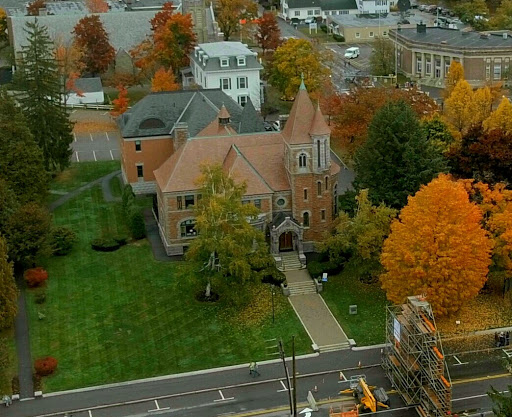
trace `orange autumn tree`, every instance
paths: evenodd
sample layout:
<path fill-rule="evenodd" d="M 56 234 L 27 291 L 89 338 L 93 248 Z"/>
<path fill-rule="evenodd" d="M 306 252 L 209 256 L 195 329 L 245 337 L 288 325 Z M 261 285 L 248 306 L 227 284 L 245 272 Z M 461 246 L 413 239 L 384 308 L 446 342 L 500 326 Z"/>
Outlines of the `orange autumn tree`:
<path fill-rule="evenodd" d="M 180 89 L 180 85 L 176 82 L 174 74 L 172 69 L 165 70 L 162 66 L 155 74 L 152 80 L 151 92 L 155 92 L 170 91 L 175 91 Z"/>
<path fill-rule="evenodd" d="M 2 43 L 7 43 L 8 39 L 7 28 L 7 15 L 4 9 L 0 8 L 0 49 L 2 49 Z"/>
<path fill-rule="evenodd" d="M 458 311 L 464 302 L 476 296 L 485 283 L 491 261 L 492 242 L 481 225 L 482 213 L 476 204 L 470 202 L 468 194 L 463 184 L 453 181 L 449 175 L 441 175 L 418 191 L 401 211 L 398 219 L 392 222 L 390 235 L 384 243 L 381 261 L 386 272 L 380 276 L 380 280 L 389 300 L 395 303 L 402 303 L 407 296 L 423 294 L 431 304 L 435 314 L 441 316 Z"/>
<path fill-rule="evenodd" d="M 112 101 L 114 107 L 110 113 L 112 116 L 116 117 L 122 114 L 127 111 L 129 104 L 128 92 L 126 88 L 121 83 L 116 87 L 119 93 L 117 98 Z"/>

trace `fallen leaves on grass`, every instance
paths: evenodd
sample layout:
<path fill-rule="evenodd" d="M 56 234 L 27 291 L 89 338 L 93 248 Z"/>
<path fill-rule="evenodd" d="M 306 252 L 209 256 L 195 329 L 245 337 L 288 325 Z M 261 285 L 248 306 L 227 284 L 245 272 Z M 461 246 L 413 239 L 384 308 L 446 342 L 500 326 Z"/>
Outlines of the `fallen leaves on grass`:
<path fill-rule="evenodd" d="M 105 120 L 106 121 L 77 121 L 74 126 L 73 131 L 75 133 L 91 133 L 107 131 L 117 131 L 117 126 L 113 119 L 109 121 Z"/>
<path fill-rule="evenodd" d="M 437 320 L 437 325 L 440 332 L 446 337 L 475 331 L 508 326 L 512 325 L 512 318 L 511 301 L 509 297 L 504 298 L 494 294 L 481 294 L 474 299 L 467 301 L 459 311 L 447 317 Z M 459 326 L 455 323 L 460 320 Z"/>

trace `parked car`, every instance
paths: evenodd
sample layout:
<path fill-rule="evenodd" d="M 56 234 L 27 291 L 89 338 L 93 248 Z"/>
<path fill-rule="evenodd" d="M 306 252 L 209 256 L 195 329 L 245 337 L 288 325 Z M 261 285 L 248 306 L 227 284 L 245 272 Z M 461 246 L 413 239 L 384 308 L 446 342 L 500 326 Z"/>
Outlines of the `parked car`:
<path fill-rule="evenodd" d="M 312 16 L 308 17 L 304 20 L 305 25 L 306 24 L 316 23 L 316 18 Z"/>
<path fill-rule="evenodd" d="M 265 131 L 271 131 L 273 130 L 272 126 L 270 122 L 265 121 L 263 122 Z"/>
<path fill-rule="evenodd" d="M 360 51 L 359 47 L 351 47 L 345 50 L 344 57 L 346 59 L 351 59 L 356 58 L 360 55 Z"/>
<path fill-rule="evenodd" d="M 272 130 L 277 131 L 279 132 L 280 130 L 280 122 L 278 121 L 274 121 L 273 123 L 272 121 L 271 127 L 272 125 Z"/>

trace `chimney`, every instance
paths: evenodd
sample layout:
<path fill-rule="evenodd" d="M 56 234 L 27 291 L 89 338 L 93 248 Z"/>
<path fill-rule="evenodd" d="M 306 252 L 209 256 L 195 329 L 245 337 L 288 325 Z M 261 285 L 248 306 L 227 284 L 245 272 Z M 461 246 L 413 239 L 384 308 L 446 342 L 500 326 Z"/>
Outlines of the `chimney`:
<path fill-rule="evenodd" d="M 424 24 L 421 20 L 420 23 L 417 24 L 417 33 L 426 33 L 426 24 Z"/>
<path fill-rule="evenodd" d="M 504 32 L 503 35 L 503 39 L 507 39 L 508 37 L 508 32 Z"/>
<path fill-rule="evenodd" d="M 181 147 L 181 146 L 187 142 L 189 136 L 188 125 L 187 123 L 183 122 L 179 122 L 175 124 L 174 129 L 174 151 L 175 151 Z"/>

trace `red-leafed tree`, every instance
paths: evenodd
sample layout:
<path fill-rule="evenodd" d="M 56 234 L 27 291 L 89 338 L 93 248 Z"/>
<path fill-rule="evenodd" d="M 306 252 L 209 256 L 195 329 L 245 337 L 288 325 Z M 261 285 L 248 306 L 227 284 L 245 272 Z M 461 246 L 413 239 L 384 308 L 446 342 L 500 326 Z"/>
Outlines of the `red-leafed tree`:
<path fill-rule="evenodd" d="M 104 13 L 108 12 L 109 8 L 107 2 L 104 0 L 86 0 L 86 5 L 88 9 L 91 13 Z"/>
<path fill-rule="evenodd" d="M 263 51 L 263 55 L 268 50 L 275 50 L 279 46 L 281 42 L 280 38 L 281 34 L 277 21 L 274 15 L 271 13 L 266 12 L 259 20 L 258 25 L 258 30 L 256 36 L 257 41 Z"/>
<path fill-rule="evenodd" d="M 109 38 L 98 15 L 91 15 L 83 18 L 79 21 L 72 32 L 75 36 L 75 41 L 83 53 L 81 60 L 84 66 L 85 71 L 94 75 L 106 72 L 108 68 L 115 58 L 115 50 L 109 42 Z"/>
<path fill-rule="evenodd" d="M 117 98 L 112 101 L 114 107 L 110 113 L 112 116 L 116 117 L 124 113 L 128 109 L 129 103 L 128 92 L 126 88 L 120 83 L 117 87 L 119 93 Z"/>
<path fill-rule="evenodd" d="M 45 8 L 46 8 L 46 0 L 35 0 L 27 5 L 27 14 L 31 16 L 39 16 L 39 10 Z"/>
<path fill-rule="evenodd" d="M 171 18 L 174 13 L 174 8 L 172 2 L 166 2 L 163 6 L 161 11 L 155 14 L 155 15 L 151 20 L 150 18 L 151 29 L 154 33 L 158 30 Z"/>
<path fill-rule="evenodd" d="M 172 13 L 168 10 L 162 12 L 156 21 L 151 22 L 154 31 L 152 35 L 132 50 L 131 54 L 135 61 L 136 66 L 141 69 L 141 74 L 150 77 L 158 67 L 173 68 L 176 74 L 181 67 L 188 65 L 189 61 L 188 57 L 196 43 L 196 36 L 193 30 L 193 23 L 190 14 L 184 15 L 177 13 Z"/>
<path fill-rule="evenodd" d="M 180 85 L 176 82 L 174 74 L 172 69 L 166 70 L 162 66 L 155 74 L 152 80 L 152 84 L 151 89 L 152 92 L 175 91 L 180 89 Z"/>
<path fill-rule="evenodd" d="M 415 89 L 407 91 L 393 88 L 356 88 L 348 95 L 343 95 L 339 113 L 333 119 L 334 123 L 334 127 L 331 140 L 346 151 L 350 155 L 366 141 L 368 128 L 372 119 L 375 114 L 388 100 L 393 101 L 402 100 L 409 104 L 419 118 L 433 115 L 437 110 L 437 105 L 433 99 Z"/>

